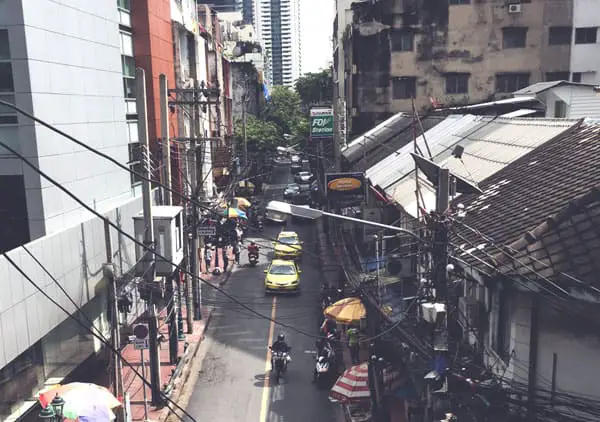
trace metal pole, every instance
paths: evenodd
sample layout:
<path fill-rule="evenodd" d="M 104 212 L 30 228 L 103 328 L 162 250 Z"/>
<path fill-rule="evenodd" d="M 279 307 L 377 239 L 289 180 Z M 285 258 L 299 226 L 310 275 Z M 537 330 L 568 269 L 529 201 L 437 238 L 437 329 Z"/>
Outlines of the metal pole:
<path fill-rule="evenodd" d="M 148 421 L 148 405 L 147 398 L 146 385 L 144 382 L 142 385 L 143 398 L 144 410 L 144 422 Z M 146 377 L 145 361 L 144 356 L 144 349 L 141 349 L 140 352 L 142 377 L 145 379 Z"/>
<path fill-rule="evenodd" d="M 142 183 L 144 227 L 143 245 L 147 248 L 143 258 L 145 283 L 149 286 L 155 286 L 155 257 L 153 252 L 154 246 L 154 235 L 152 213 L 151 183 L 148 181 L 151 176 L 149 158 L 149 143 L 147 113 L 147 106 L 145 72 L 142 68 L 136 68 L 136 99 L 138 115 L 138 124 L 139 142 L 143 149 L 143 173 L 146 178 Z M 148 307 L 148 313 L 147 317 L 149 329 L 150 379 L 153 404 L 157 405 L 161 404 L 160 387 L 160 360 L 158 346 L 158 327 L 155 306 L 152 302 L 152 293 Z"/>
<path fill-rule="evenodd" d="M 195 202 L 191 204 L 192 210 L 191 244 L 189 252 L 191 279 L 193 302 L 194 320 L 201 320 L 201 290 L 199 278 L 199 271 L 200 267 L 198 257 L 199 246 L 198 241 L 198 223 L 199 223 L 197 203 L 200 191 L 202 190 L 202 179 L 199 183 L 198 177 L 202 172 L 197 160 L 197 145 L 196 141 L 198 132 L 197 111 L 197 90 L 194 90 L 193 99 L 191 129 L 191 152 L 192 162 L 190 167 L 191 171 L 192 197 Z"/>
<path fill-rule="evenodd" d="M 447 301 L 447 275 L 448 253 L 448 232 L 443 221 L 443 216 L 448 209 L 449 201 L 449 169 L 439 168 L 438 173 L 438 181 L 436 203 L 436 225 L 434 233 L 435 237 L 434 244 L 434 263 L 436 271 L 436 294 L 438 300 Z"/>
<path fill-rule="evenodd" d="M 109 284 L 109 298 L 111 313 L 111 332 L 112 344 L 115 350 L 120 351 L 120 336 L 118 320 L 117 289 L 115 275 L 115 271 L 112 259 L 112 246 L 110 234 L 110 227 L 108 219 L 104 219 L 104 225 L 106 256 L 106 263 L 104 267 L 104 275 L 107 279 Z M 116 397 L 123 397 L 124 391 L 122 372 L 122 365 L 120 353 L 114 353 L 114 376 L 113 383 L 114 393 Z M 123 405 L 117 411 L 117 419 L 123 422 L 126 420 L 125 409 Z"/>
<path fill-rule="evenodd" d="M 380 274 L 380 254 L 379 239 L 379 235 L 375 235 L 375 239 L 376 259 L 376 270 L 378 298 L 380 305 L 382 301 L 382 292 Z"/>
<path fill-rule="evenodd" d="M 169 337 L 169 356 L 171 364 L 176 364 L 178 356 L 178 340 L 177 317 L 177 309 L 175 301 L 175 293 L 173 283 L 173 277 L 169 276 L 166 281 L 167 310 L 168 331 Z"/>
<path fill-rule="evenodd" d="M 248 151 L 247 128 L 246 105 L 246 96 L 245 92 L 242 96 L 242 109 L 243 131 L 244 153 L 244 168 L 247 168 L 248 164 Z"/>
<path fill-rule="evenodd" d="M 168 92 L 167 79 L 165 74 L 159 74 L 160 104 L 160 114 L 161 130 L 162 146 L 164 166 L 163 167 L 163 182 L 169 189 L 171 186 L 171 156 L 169 130 L 169 123 Z M 172 193 L 165 188 L 163 197 L 166 205 L 172 205 Z"/>

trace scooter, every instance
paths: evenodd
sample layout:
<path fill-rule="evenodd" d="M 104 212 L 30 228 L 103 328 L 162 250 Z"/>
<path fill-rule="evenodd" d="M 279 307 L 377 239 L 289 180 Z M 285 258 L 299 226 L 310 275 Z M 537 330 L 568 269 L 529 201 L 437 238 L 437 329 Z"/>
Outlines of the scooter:
<path fill-rule="evenodd" d="M 283 352 L 279 351 L 272 353 L 272 370 L 275 376 L 275 383 L 278 384 L 280 380 L 287 370 L 287 366 L 290 359 L 288 352 Z M 272 349 L 270 346 L 269 348 L 271 351 Z"/>
<path fill-rule="evenodd" d="M 254 267 L 256 266 L 258 262 L 259 256 L 257 253 L 249 253 L 248 258 L 250 267 Z"/>
<path fill-rule="evenodd" d="M 317 357 L 313 377 L 313 382 L 319 385 L 329 379 L 330 375 L 331 364 L 330 359 L 330 355 L 324 356 L 326 355 L 321 355 Z"/>

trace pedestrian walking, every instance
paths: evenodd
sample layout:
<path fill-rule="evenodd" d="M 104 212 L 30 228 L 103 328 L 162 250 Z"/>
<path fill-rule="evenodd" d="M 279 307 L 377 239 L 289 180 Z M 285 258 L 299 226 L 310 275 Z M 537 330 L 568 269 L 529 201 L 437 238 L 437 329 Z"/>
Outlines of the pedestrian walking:
<path fill-rule="evenodd" d="M 234 247 L 235 260 L 236 264 L 240 265 L 240 259 L 242 246 L 241 242 L 237 242 Z"/>
<path fill-rule="evenodd" d="M 236 233 L 236 240 L 242 243 L 243 245 L 243 230 L 240 225 L 239 222 L 235 229 Z"/>
<path fill-rule="evenodd" d="M 226 271 L 228 267 L 229 261 L 229 247 L 228 245 L 224 247 L 223 247 L 222 251 L 223 261 L 224 266 L 223 267 L 223 271 Z"/>
<path fill-rule="evenodd" d="M 356 327 L 352 326 L 346 332 L 348 342 L 348 346 L 350 353 L 352 362 L 354 365 L 359 364 L 359 339 L 358 337 L 359 331 Z"/>
<path fill-rule="evenodd" d="M 204 257 L 205 261 L 206 269 L 205 273 L 209 273 L 213 255 L 212 248 L 210 244 L 205 246 L 204 253 Z"/>

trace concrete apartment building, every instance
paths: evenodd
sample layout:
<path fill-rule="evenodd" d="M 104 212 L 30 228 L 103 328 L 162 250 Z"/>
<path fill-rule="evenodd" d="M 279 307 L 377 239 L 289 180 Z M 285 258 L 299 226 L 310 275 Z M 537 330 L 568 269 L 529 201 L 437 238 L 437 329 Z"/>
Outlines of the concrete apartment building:
<path fill-rule="evenodd" d="M 467 104 L 508 97 L 514 92 L 536 82 L 566 79 L 586 83 L 597 83 L 600 76 L 600 41 L 598 34 L 600 14 L 590 12 L 600 7 L 598 0 L 561 0 L 497 1 L 450 0 L 442 6 L 425 6 L 421 1 L 401 0 L 355 3 L 351 5 L 352 19 L 343 29 L 338 26 L 341 21 L 347 22 L 347 4 L 342 0 L 338 0 L 337 31 L 338 58 L 345 57 L 345 63 L 338 65 L 335 76 L 345 95 L 349 132 L 355 136 L 366 131 L 395 113 L 412 110 L 413 97 L 416 109 L 421 111 L 440 105 L 448 106 Z"/>
<path fill-rule="evenodd" d="M 300 18 L 300 0 L 255 0 L 254 7 L 254 25 L 270 62 L 269 74 L 265 76 L 269 86 L 282 85 L 293 87 L 295 82 L 301 75 L 301 41 Z"/>

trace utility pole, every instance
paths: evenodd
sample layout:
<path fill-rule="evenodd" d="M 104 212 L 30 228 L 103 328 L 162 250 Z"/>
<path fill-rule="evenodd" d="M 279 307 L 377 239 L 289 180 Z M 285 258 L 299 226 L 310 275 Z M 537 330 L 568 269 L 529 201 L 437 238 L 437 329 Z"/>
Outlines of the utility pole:
<path fill-rule="evenodd" d="M 112 257 L 112 246 L 110 232 L 110 225 L 107 217 L 104 221 L 105 242 L 106 252 L 106 262 L 103 269 L 104 275 L 109 284 L 109 292 L 111 316 L 111 331 L 112 345 L 115 350 L 120 351 L 120 334 L 118 320 L 117 291 L 115 272 Z M 113 353 L 114 363 L 113 388 L 115 397 L 124 397 L 124 390 L 122 374 L 122 365 L 120 353 Z M 125 407 L 121 406 L 117 411 L 117 417 L 119 422 L 126 422 Z"/>
<path fill-rule="evenodd" d="M 244 153 L 244 167 L 245 169 L 248 165 L 248 150 L 247 129 L 247 120 L 246 113 L 247 113 L 246 109 L 247 101 L 246 97 L 246 93 L 245 91 L 242 95 L 242 111 L 243 131 Z"/>
<path fill-rule="evenodd" d="M 136 101 L 138 116 L 138 125 L 139 141 L 143 151 L 143 173 L 146 179 L 142 183 L 144 230 L 143 242 L 146 249 L 143 257 L 144 271 L 144 283 L 152 287 L 155 283 L 155 278 L 154 231 L 152 213 L 151 183 L 149 181 L 151 177 L 149 157 L 149 141 L 147 115 L 147 106 L 145 72 L 142 68 L 136 68 Z M 150 376 L 152 404 L 156 406 L 162 404 L 160 380 L 160 360 L 158 346 L 158 324 L 155 305 L 151 293 L 148 304 L 147 317 L 149 332 Z"/>
<path fill-rule="evenodd" d="M 169 189 L 171 186 L 171 155 L 169 131 L 169 115 L 167 78 L 165 74 L 160 74 L 159 77 L 160 103 L 160 111 L 161 131 L 163 158 L 163 176 L 164 180 L 163 182 Z M 164 205 L 172 205 L 172 195 L 171 190 L 163 189 L 164 193 Z"/>
<path fill-rule="evenodd" d="M 167 317 L 169 340 L 169 356 L 171 364 L 176 364 L 178 356 L 178 340 L 177 317 L 177 310 L 174 286 L 173 285 L 173 277 L 169 276 L 166 280 Z"/>
<path fill-rule="evenodd" d="M 198 164 L 197 133 L 198 135 L 198 108 L 197 106 L 198 96 L 197 92 L 198 84 L 196 80 L 193 94 L 192 107 L 191 138 L 190 142 L 192 159 L 191 169 L 192 171 L 191 178 L 193 203 L 191 205 L 192 209 L 191 250 L 189 251 L 191 279 L 192 286 L 193 300 L 194 320 L 202 320 L 201 309 L 201 288 L 199 278 L 200 263 L 198 257 L 199 252 L 198 225 L 199 220 L 197 203 L 199 198 L 199 191 L 203 189 L 202 179 L 198 179 L 202 177 L 202 163 Z"/>

